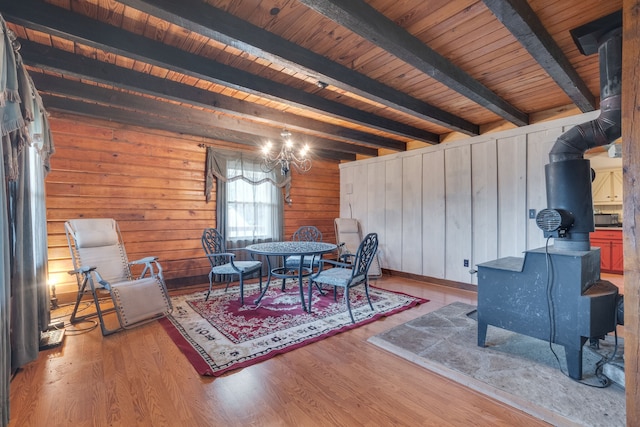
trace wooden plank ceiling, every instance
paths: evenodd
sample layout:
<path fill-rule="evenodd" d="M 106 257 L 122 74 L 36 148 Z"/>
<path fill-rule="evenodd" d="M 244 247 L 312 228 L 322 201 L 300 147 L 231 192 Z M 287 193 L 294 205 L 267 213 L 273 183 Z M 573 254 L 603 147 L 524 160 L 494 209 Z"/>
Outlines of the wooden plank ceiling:
<path fill-rule="evenodd" d="M 278 139 L 283 127 L 291 131 L 295 139 L 308 141 L 317 157 L 347 161 L 384 152 L 405 150 L 408 143 L 438 144 L 450 132 L 477 135 L 483 125 L 504 122 L 519 126 L 528 124 L 532 114 L 572 104 L 584 112 L 598 109 L 599 79 L 597 55 L 582 56 L 570 35 L 572 29 L 622 9 L 622 0 L 481 0 L 179 0 L 0 0 L 0 12 L 21 45 L 20 53 L 49 111 L 61 111 L 256 146 L 268 139 Z"/>

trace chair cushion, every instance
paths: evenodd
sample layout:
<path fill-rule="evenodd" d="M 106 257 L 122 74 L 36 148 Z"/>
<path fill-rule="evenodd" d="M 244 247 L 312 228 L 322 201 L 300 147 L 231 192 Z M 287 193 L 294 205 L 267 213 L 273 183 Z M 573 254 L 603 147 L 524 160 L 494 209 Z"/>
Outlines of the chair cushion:
<path fill-rule="evenodd" d="M 348 268 L 333 268 L 322 271 L 317 277 L 313 278 L 313 281 L 326 284 L 333 286 L 346 287 L 351 279 L 352 275 L 352 270 Z"/>
<path fill-rule="evenodd" d="M 112 290 L 115 303 L 115 307 L 118 312 L 123 328 L 141 321 L 152 318 L 163 316 L 167 313 L 171 312 L 171 304 L 164 290 L 164 288 L 157 277 L 147 277 L 142 279 L 112 284 Z"/>
<path fill-rule="evenodd" d="M 263 264 L 259 261 L 235 261 L 234 264 L 236 268 L 244 273 L 245 272 L 251 271 L 259 268 Z M 238 270 L 234 269 L 230 262 L 222 265 L 213 267 L 211 271 L 215 274 L 238 274 Z"/>
<path fill-rule="evenodd" d="M 73 228 L 77 247 L 80 248 L 87 248 L 109 246 L 118 244 L 118 235 L 116 229 L 114 220 L 107 218 L 97 218 L 93 219 L 80 219 L 70 220 L 69 222 Z"/>
<path fill-rule="evenodd" d="M 298 268 L 300 265 L 300 256 L 296 255 L 287 257 L 285 264 L 287 268 Z M 320 262 L 320 258 L 317 256 L 314 257 L 310 255 L 304 257 L 303 266 L 309 267 L 313 262 L 313 266 L 318 266 Z"/>
<path fill-rule="evenodd" d="M 334 220 L 341 234 L 342 233 L 358 233 L 360 232 L 358 220 L 349 218 L 337 218 Z"/>

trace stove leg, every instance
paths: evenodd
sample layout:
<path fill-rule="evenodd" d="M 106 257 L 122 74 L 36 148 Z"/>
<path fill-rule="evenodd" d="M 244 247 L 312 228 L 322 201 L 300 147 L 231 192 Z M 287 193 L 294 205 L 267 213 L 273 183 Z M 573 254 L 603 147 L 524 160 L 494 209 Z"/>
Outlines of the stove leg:
<path fill-rule="evenodd" d="M 486 335 L 488 326 L 486 322 L 484 322 L 479 319 L 477 320 L 478 328 L 477 345 L 481 347 L 485 347 Z"/>
<path fill-rule="evenodd" d="M 582 349 L 587 339 L 583 337 L 579 337 L 578 346 L 576 347 L 564 346 L 565 350 L 568 373 L 571 378 L 578 380 L 582 379 Z"/>

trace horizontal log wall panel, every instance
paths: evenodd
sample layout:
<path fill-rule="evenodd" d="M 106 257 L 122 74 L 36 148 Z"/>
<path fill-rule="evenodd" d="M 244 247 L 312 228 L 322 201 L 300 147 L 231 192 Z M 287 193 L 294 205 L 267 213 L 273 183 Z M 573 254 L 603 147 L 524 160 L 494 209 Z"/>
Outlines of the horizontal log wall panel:
<path fill-rule="evenodd" d="M 122 233 L 128 258 L 132 260 L 151 255 L 159 257 L 166 278 L 170 285 L 191 284 L 195 280 L 205 280 L 210 268 L 201 246 L 200 237 L 204 228 L 216 226 L 215 193 L 209 203 L 205 202 L 204 191 L 205 145 L 228 149 L 250 149 L 225 142 L 210 140 L 63 114 L 53 114 L 50 119 L 56 153 L 51 158 L 51 171 L 46 179 L 47 217 L 49 256 L 49 281 L 56 284 L 56 291 L 60 301 L 68 301 L 76 295 L 75 278 L 67 273 L 72 267 L 64 226 L 66 220 L 74 218 L 110 217 L 117 220 Z M 333 220 L 339 214 L 339 171 L 337 162 L 316 159 L 310 172 L 304 175 L 293 173 L 291 192 L 293 205 L 284 207 L 284 235 L 287 240 L 300 225 L 314 225 L 321 229 L 325 241 L 334 242 Z"/>

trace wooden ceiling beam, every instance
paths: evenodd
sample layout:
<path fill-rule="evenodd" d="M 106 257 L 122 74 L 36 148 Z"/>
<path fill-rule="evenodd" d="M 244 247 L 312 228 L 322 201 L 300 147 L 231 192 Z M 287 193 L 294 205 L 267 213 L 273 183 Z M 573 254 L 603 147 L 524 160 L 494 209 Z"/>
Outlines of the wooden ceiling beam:
<path fill-rule="evenodd" d="M 37 0 L 22 0 L 18 2 L 7 0 L 0 0 L 0 6 L 5 20 L 101 50 L 126 57 L 234 89 L 298 107 L 400 136 L 432 144 L 439 143 L 439 135 L 422 129 L 335 102 L 208 59 L 130 32 L 112 26 Z"/>
<path fill-rule="evenodd" d="M 269 139 L 278 141 L 281 137 L 281 129 L 245 121 L 223 114 L 214 114 L 210 111 L 181 106 L 172 103 L 159 101 L 150 98 L 114 90 L 48 75 L 33 73 L 32 78 L 39 93 L 72 98 L 83 101 L 96 103 L 108 107 L 113 107 L 107 113 L 116 115 L 102 117 L 109 120 L 120 120 L 122 109 L 142 114 L 162 117 L 166 124 L 166 129 L 173 129 L 177 132 L 184 132 L 182 127 L 173 127 L 173 123 L 191 123 L 189 128 L 194 130 L 204 127 L 210 127 L 221 128 L 235 132 L 234 135 L 248 134 L 252 136 L 249 142 L 259 146 Z M 370 156 L 377 156 L 377 150 L 371 148 L 324 139 L 295 135 L 295 140 L 306 139 L 311 147 L 327 152 L 332 151 Z"/>
<path fill-rule="evenodd" d="M 552 37 L 546 30 L 541 22 L 526 0 L 482 0 L 497 18 L 517 39 L 582 112 L 594 111 L 596 107 L 596 99 L 570 62 Z"/>
<path fill-rule="evenodd" d="M 169 120 L 165 117 L 146 114 L 141 112 L 92 103 L 81 100 L 61 97 L 44 93 L 42 98 L 47 110 L 64 112 L 99 119 L 109 118 L 120 123 L 184 134 L 204 137 L 239 144 L 257 147 L 263 142 L 255 135 L 209 126 L 203 126 L 197 123 L 174 120 Z M 319 149 L 313 149 L 313 156 L 340 161 L 352 161 L 356 159 L 355 154 Z"/>
<path fill-rule="evenodd" d="M 172 0 L 119 0 L 119 2 L 209 38 L 240 49 L 253 55 L 314 78 L 320 81 L 351 92 L 368 99 L 413 116 L 468 135 L 479 135 L 479 126 L 390 87 L 300 46 L 199 0 L 183 0 L 179 2 Z"/>
<path fill-rule="evenodd" d="M 529 120 L 528 115 L 507 102 L 481 83 L 402 28 L 362 0 L 297 0 L 310 8 L 355 33 L 399 58 L 405 62 L 508 121 L 520 126 L 527 125 Z"/>
<path fill-rule="evenodd" d="M 407 145 L 403 142 L 338 126 L 280 111 L 191 86 L 110 64 L 25 40 L 19 39 L 22 47 L 20 51 L 24 62 L 30 66 L 76 78 L 101 83 L 121 89 L 128 90 L 230 114 L 251 121 L 279 127 L 285 126 L 291 130 L 309 134 L 313 137 L 336 139 L 374 149 L 384 148 L 396 151 L 405 151 Z"/>

